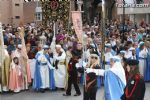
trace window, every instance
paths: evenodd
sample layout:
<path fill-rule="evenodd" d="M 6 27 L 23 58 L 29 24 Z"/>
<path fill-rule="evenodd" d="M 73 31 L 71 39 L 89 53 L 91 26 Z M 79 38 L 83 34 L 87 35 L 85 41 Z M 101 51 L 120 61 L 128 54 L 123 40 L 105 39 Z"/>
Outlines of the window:
<path fill-rule="evenodd" d="M 24 0 L 24 2 L 31 2 L 33 0 Z"/>
<path fill-rule="evenodd" d="M 20 6 L 17 2 L 15 5 L 16 6 Z"/>
<path fill-rule="evenodd" d="M 16 19 L 20 19 L 20 16 L 15 16 Z"/>
<path fill-rule="evenodd" d="M 37 21 L 41 21 L 42 19 L 42 13 L 38 12 L 36 14 L 36 19 Z"/>

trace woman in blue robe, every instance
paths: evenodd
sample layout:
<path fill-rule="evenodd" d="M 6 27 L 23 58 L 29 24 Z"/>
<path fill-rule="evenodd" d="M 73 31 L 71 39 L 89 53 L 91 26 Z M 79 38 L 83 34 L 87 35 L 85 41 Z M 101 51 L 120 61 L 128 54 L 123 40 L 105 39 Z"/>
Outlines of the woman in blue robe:
<path fill-rule="evenodd" d="M 87 69 L 87 73 L 93 72 L 97 74 L 96 75 L 104 76 L 104 84 L 105 96 L 104 94 L 105 100 L 120 100 L 120 97 L 123 95 L 125 86 L 126 86 L 126 81 L 125 72 L 121 63 L 121 59 L 119 57 L 115 56 L 111 58 L 110 61 L 111 68 L 107 70 L 97 69 Z"/>
<path fill-rule="evenodd" d="M 144 73 L 144 80 L 146 81 L 150 81 L 150 48 L 148 48 L 148 52 L 146 61 L 147 65 Z"/>
<path fill-rule="evenodd" d="M 33 89 L 40 90 L 42 91 L 40 92 L 44 92 L 44 89 L 49 88 L 50 90 L 54 90 L 55 89 L 54 76 L 54 69 L 51 64 L 50 62 L 50 58 L 47 52 L 45 54 L 45 50 L 48 50 L 49 48 L 48 46 L 44 46 L 43 50 L 44 48 L 44 50 L 41 51 L 36 54 L 36 61 L 35 70 L 33 82 Z M 47 71 L 48 77 L 47 75 L 45 76 L 46 80 L 43 81 L 43 75 L 41 73 L 42 66 L 44 69 L 44 67 L 48 67 L 47 69 L 49 70 Z M 38 60 L 41 58 L 42 58 L 42 60 Z M 46 60 L 43 60 L 44 59 Z M 48 85 L 50 86 L 47 86 Z"/>

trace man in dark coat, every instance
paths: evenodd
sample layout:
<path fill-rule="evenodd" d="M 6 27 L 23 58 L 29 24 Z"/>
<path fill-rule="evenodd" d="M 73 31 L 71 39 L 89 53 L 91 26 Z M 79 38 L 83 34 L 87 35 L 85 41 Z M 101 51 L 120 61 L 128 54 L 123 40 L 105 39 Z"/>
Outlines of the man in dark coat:
<path fill-rule="evenodd" d="M 127 69 L 129 73 L 129 78 L 127 84 L 127 85 L 124 90 L 124 94 L 122 95 L 121 100 L 144 100 L 145 90 L 146 90 L 145 85 L 145 83 L 143 77 L 140 75 L 139 70 L 139 66 L 138 68 L 139 61 L 135 60 L 129 60 L 127 64 L 128 64 Z"/>
<path fill-rule="evenodd" d="M 66 92 L 67 93 L 62 95 L 65 96 L 70 96 L 71 94 L 71 87 L 73 83 L 76 93 L 74 96 L 78 96 L 82 94 L 81 93 L 78 85 L 78 81 L 77 78 L 78 80 L 78 75 L 77 66 L 76 66 L 81 55 L 77 50 L 73 50 L 75 51 L 72 51 L 72 56 L 73 56 L 70 60 L 68 64 L 68 86 Z"/>

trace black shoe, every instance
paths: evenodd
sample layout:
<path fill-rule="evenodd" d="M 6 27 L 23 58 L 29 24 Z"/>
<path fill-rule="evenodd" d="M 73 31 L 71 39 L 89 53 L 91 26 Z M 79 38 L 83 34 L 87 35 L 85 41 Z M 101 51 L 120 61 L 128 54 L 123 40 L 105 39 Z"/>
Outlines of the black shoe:
<path fill-rule="evenodd" d="M 71 94 L 63 94 L 63 96 L 71 96 Z"/>
<path fill-rule="evenodd" d="M 65 89 L 64 88 L 60 88 L 61 91 L 65 91 Z"/>
<path fill-rule="evenodd" d="M 45 90 L 43 89 L 40 90 L 41 93 L 45 93 Z"/>
<path fill-rule="evenodd" d="M 82 94 L 76 94 L 73 96 L 80 96 Z"/>

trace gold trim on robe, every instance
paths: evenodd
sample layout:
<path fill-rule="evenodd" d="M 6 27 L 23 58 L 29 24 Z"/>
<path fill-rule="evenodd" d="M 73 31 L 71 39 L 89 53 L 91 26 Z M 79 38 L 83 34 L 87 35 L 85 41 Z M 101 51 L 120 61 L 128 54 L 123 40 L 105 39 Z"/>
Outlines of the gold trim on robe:
<path fill-rule="evenodd" d="M 4 61 L 2 65 L 2 84 L 3 88 L 4 86 L 8 87 L 9 81 L 9 75 L 10 61 L 11 61 L 10 57 L 7 53 L 7 51 L 5 51 L 5 57 Z"/>

